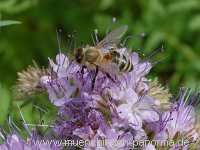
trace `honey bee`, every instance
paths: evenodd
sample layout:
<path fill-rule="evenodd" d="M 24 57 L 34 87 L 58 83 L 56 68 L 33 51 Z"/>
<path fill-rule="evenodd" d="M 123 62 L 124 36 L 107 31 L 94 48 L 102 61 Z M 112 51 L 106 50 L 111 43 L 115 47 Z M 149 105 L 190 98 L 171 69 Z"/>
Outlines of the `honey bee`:
<path fill-rule="evenodd" d="M 129 72 L 133 70 L 133 64 L 131 63 L 131 59 L 126 55 L 125 54 L 118 51 L 117 44 L 119 44 L 120 40 L 127 30 L 129 28 L 126 26 L 122 26 L 112 31 L 101 41 L 94 46 L 90 46 L 88 45 L 82 48 L 78 48 L 74 50 L 74 54 L 75 60 L 78 64 L 81 64 L 85 66 L 89 69 L 94 70 L 96 69 L 96 74 L 98 73 L 98 69 L 99 69 L 104 72 L 109 73 L 117 73 L 115 72 L 122 73 Z"/>

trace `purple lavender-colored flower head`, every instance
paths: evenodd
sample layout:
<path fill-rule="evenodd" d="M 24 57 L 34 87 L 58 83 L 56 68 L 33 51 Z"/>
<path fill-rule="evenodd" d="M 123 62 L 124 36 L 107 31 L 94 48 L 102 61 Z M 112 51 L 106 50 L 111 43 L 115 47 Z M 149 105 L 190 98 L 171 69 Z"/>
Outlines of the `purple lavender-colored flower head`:
<path fill-rule="evenodd" d="M 56 56 L 56 64 L 50 59 L 50 65 L 53 71 L 53 75 L 49 77 L 43 77 L 43 82 L 47 90 L 50 99 L 53 104 L 60 107 L 60 109 L 54 130 L 61 138 L 79 139 L 88 140 L 91 142 L 83 147 L 94 150 L 99 141 L 113 139 L 118 142 L 126 137 L 129 141 L 134 140 L 145 140 L 158 139 L 167 140 L 172 139 L 176 140 L 180 137 L 189 137 L 195 140 L 198 136 L 195 126 L 194 106 L 186 104 L 184 93 L 177 102 L 170 103 L 166 100 L 170 98 L 168 91 L 162 89 L 159 84 L 150 82 L 146 77 L 152 66 L 150 62 L 141 60 L 136 52 L 129 55 L 134 68 L 130 73 L 118 74 L 115 72 L 110 73 L 110 77 L 104 72 L 100 70 L 97 74 L 94 86 L 92 89 L 93 79 L 95 75 L 95 71 L 89 69 L 70 61 L 63 53 Z M 109 143 L 108 145 L 104 145 L 104 149 L 109 149 L 114 146 L 118 149 L 129 149 L 131 145 L 130 143 L 116 146 L 115 144 Z M 162 109 L 162 96 L 169 107 L 166 109 Z M 151 144 L 142 147 L 145 149 L 155 147 Z M 128 49 L 122 48 L 117 50 L 122 53 Z M 163 92 L 168 95 L 157 95 Z"/>
<path fill-rule="evenodd" d="M 62 145 L 55 142 L 56 140 L 49 140 L 48 139 L 44 140 L 40 139 L 36 139 L 32 137 L 27 139 L 26 141 L 21 138 L 18 134 L 10 134 L 12 135 L 7 135 L 6 140 L 5 138 L 5 143 L 0 145 L 0 149 L 3 150 L 60 150 L 62 149 Z"/>
<path fill-rule="evenodd" d="M 146 150 L 163 149 L 181 149 L 196 148 L 196 144 L 199 137 L 197 114 L 196 112 L 198 104 L 199 95 L 188 90 L 181 90 L 177 101 L 174 101 L 168 89 L 162 87 L 157 79 L 153 80 L 147 78 L 147 76 L 153 66 L 149 58 L 142 60 L 136 52 L 130 53 L 126 47 L 120 48 L 114 49 L 120 54 L 120 59 L 124 60 L 123 64 L 113 64 L 102 67 L 98 64 L 98 70 L 93 69 L 84 64 L 78 64 L 63 53 L 58 54 L 55 61 L 49 59 L 49 69 L 30 68 L 19 75 L 18 91 L 22 90 L 24 95 L 30 95 L 39 91 L 41 92 L 46 91 L 48 94 L 50 102 L 58 108 L 58 113 L 53 130 L 56 136 L 61 139 L 78 141 L 81 140 L 88 141 L 83 145 L 78 147 L 83 149 L 122 150 L 138 148 Z M 20 150 L 24 148 L 41 149 L 51 149 L 51 146 L 39 145 L 40 147 L 34 145 L 35 138 L 30 138 L 29 143 L 27 143 L 18 136 L 14 134 L 7 137 L 5 144 L 1 145 L 0 148 L 7 150 L 13 148 L 13 145 L 17 145 Z M 154 143 L 149 142 L 153 140 L 162 140 L 175 142 L 174 144 L 163 147 Z M 133 68 L 128 72 L 120 72 L 119 65 L 129 67 L 132 62 Z M 177 145 L 181 139 L 189 141 L 183 145 Z M 104 52 L 114 48 L 110 45 L 108 49 L 102 48 Z M 144 144 L 134 145 L 139 142 L 149 141 Z M 68 148 L 74 148 L 77 146 L 72 146 L 64 145 Z M 123 65 L 128 61 L 127 65 Z"/>
<path fill-rule="evenodd" d="M 181 89 L 179 95 L 178 100 L 171 104 L 170 108 L 166 111 L 162 112 L 160 112 L 160 117 L 159 121 L 147 125 L 149 130 L 150 130 L 155 133 L 154 134 L 153 138 L 156 140 L 171 140 L 175 143 L 174 144 L 170 146 L 168 145 L 171 149 L 187 148 L 198 140 L 199 136 L 199 132 L 197 128 L 198 120 L 196 113 L 199 101 L 199 93 L 193 93 L 192 94 L 190 90 L 187 90 Z M 184 140 L 185 144 L 181 143 L 181 140 Z"/>
<path fill-rule="evenodd" d="M 144 121 L 149 123 L 159 121 L 159 116 L 154 107 L 156 102 L 146 94 L 148 90 L 148 81 L 145 77 L 151 68 L 151 63 L 144 61 L 140 61 L 139 57 L 137 53 L 134 53 L 129 56 L 131 56 L 131 61 L 135 68 L 130 72 L 126 74 L 115 74 L 111 73 L 111 79 L 105 72 L 99 71 L 95 81 L 94 89 L 92 89 L 92 80 L 95 74 L 94 70 L 89 70 L 88 68 L 84 68 L 73 63 L 68 63 L 67 57 L 62 54 L 57 56 L 57 65 L 50 60 L 50 64 L 57 75 L 49 81 L 45 82 L 50 98 L 54 105 L 60 106 L 59 117 L 56 123 L 55 131 L 60 137 L 81 138 L 81 139 L 93 141 L 93 143 L 97 143 L 99 139 L 110 139 L 121 140 L 126 137 L 130 141 L 136 139 L 147 139 L 147 136 L 145 132 L 142 128 Z M 120 148 L 130 147 L 131 144 L 126 143 Z M 124 51 L 128 49 L 124 48 L 119 50 L 119 52 Z M 61 64 L 65 64 L 62 68 Z M 110 149 L 108 145 L 106 149 Z"/>

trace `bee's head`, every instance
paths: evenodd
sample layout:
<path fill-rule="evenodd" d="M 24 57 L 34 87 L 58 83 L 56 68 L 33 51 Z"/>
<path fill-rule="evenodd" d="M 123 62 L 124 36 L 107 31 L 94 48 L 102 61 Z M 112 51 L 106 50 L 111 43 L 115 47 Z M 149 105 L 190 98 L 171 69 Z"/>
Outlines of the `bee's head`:
<path fill-rule="evenodd" d="M 84 55 L 83 50 L 83 48 L 77 48 L 76 50 L 75 48 L 74 54 L 76 62 L 80 64 L 81 63 L 82 63 Z"/>

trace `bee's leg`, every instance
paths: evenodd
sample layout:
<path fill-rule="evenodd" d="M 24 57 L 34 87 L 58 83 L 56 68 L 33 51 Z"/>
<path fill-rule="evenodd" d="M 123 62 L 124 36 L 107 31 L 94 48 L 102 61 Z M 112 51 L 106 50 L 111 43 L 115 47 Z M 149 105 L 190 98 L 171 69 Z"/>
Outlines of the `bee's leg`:
<path fill-rule="evenodd" d="M 106 72 L 107 73 L 105 73 L 108 78 L 113 82 L 116 83 L 116 81 L 112 78 L 110 74 Z"/>
<path fill-rule="evenodd" d="M 84 64 L 81 69 L 81 78 L 83 82 L 82 81 L 82 85 L 84 85 L 83 74 L 84 76 L 84 69 L 86 69 L 86 66 Z"/>
<path fill-rule="evenodd" d="M 92 82 L 92 91 L 94 88 L 96 79 L 99 69 L 97 65 L 96 67 L 95 74 L 93 79 Z"/>
<path fill-rule="evenodd" d="M 81 69 L 81 74 L 83 75 L 84 74 L 84 70 L 86 67 L 84 64 Z"/>

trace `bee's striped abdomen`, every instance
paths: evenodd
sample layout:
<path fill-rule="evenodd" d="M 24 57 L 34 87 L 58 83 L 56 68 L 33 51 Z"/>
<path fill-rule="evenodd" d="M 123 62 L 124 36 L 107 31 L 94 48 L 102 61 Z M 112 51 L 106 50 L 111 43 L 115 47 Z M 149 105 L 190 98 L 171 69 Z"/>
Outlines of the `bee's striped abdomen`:
<path fill-rule="evenodd" d="M 133 70 L 133 64 L 132 64 L 130 59 L 129 58 L 126 62 L 125 66 L 119 71 L 124 72 L 129 72 Z"/>
<path fill-rule="evenodd" d="M 119 71 L 122 72 L 129 72 L 133 70 L 133 65 L 131 61 L 131 60 L 126 58 L 125 55 L 121 54 L 121 55 L 117 52 L 116 51 L 112 54 L 114 54 L 113 57 L 114 55 L 113 60 L 113 62 L 117 64 L 119 68 Z"/>

